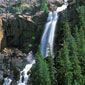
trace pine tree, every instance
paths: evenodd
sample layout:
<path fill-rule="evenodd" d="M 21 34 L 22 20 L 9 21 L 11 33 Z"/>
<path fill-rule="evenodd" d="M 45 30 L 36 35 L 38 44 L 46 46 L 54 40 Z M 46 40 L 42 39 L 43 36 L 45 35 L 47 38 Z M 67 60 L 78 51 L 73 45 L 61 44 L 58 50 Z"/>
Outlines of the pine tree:
<path fill-rule="evenodd" d="M 85 81 L 85 34 L 84 29 L 81 28 L 79 32 L 80 43 L 79 54 L 81 64 L 82 72 L 84 76 L 84 83 Z"/>
<path fill-rule="evenodd" d="M 75 34 L 76 35 L 75 38 L 77 42 L 78 53 L 79 61 L 80 59 L 80 64 L 83 76 L 84 76 L 84 85 L 85 83 L 85 15 L 84 17 L 85 13 L 85 7 L 83 3 L 79 6 L 78 4 L 77 10 L 79 14 L 80 22 L 79 21 L 80 25 L 80 28 L 77 27 L 77 30 Z M 75 29 L 76 29 L 76 28 L 75 27 Z"/>
<path fill-rule="evenodd" d="M 68 23 L 66 22 L 64 26 L 64 39 L 63 37 L 64 41 L 63 48 L 61 49 L 59 53 L 60 61 L 60 72 L 62 73 L 60 73 L 64 80 L 63 81 L 64 84 L 67 85 L 84 85 L 82 71 L 80 65 L 80 61 L 79 63 L 77 48 L 78 50 L 77 45 L 75 41 L 75 38 L 72 36 L 70 28 Z"/>
<path fill-rule="evenodd" d="M 77 10 L 79 14 L 80 22 L 81 26 L 85 28 L 85 6 L 79 6 L 77 9 Z"/>
<path fill-rule="evenodd" d="M 60 61 L 60 67 L 61 65 L 60 70 L 61 74 L 60 72 L 61 76 L 63 75 L 63 80 L 64 78 L 63 83 L 62 85 L 72 85 L 72 79 L 73 75 L 72 72 L 72 68 L 69 56 L 69 52 L 68 45 L 64 40 L 64 44 L 62 45 L 64 45 L 62 49 L 61 49 L 59 53 Z"/>
<path fill-rule="evenodd" d="M 33 69 L 33 70 L 32 74 L 33 72 L 32 77 L 32 81 L 33 85 L 51 85 L 50 73 L 49 72 L 48 66 L 43 58 L 40 53 L 37 53 L 36 56 L 36 62 L 35 69 Z"/>
<path fill-rule="evenodd" d="M 57 58 L 56 59 L 57 65 L 59 65 L 55 67 L 57 67 L 56 72 L 57 70 L 57 75 L 58 79 L 57 77 L 58 83 L 60 85 L 72 85 L 73 73 L 72 71 L 73 67 L 72 69 L 72 64 L 70 60 L 69 51 L 69 44 L 71 43 L 70 40 L 70 29 L 68 23 L 64 23 L 64 28 L 63 26 L 64 31 L 64 35 L 63 39 L 64 43 L 62 44 L 63 46 L 60 50 Z"/>
<path fill-rule="evenodd" d="M 77 46 L 80 44 L 79 32 L 78 26 L 75 26 L 74 29 L 74 35 L 73 35 L 75 39 Z"/>
<path fill-rule="evenodd" d="M 47 56 L 49 57 L 46 59 L 46 61 L 48 65 L 50 75 L 51 81 L 51 85 L 55 85 L 55 80 L 56 82 L 55 77 L 55 69 L 54 64 L 54 60 L 51 56 Z"/>
<path fill-rule="evenodd" d="M 80 64 L 82 73 L 84 77 L 84 78 L 85 79 L 85 33 L 83 28 L 78 29 L 78 26 L 77 28 L 76 26 L 75 30 L 74 34 L 75 33 L 74 37 L 75 37 L 76 48 L 77 54 Z M 85 80 L 84 79 L 84 82 L 85 82 Z"/>
<path fill-rule="evenodd" d="M 70 60 L 72 64 L 73 72 L 72 70 L 73 74 L 73 84 L 71 85 L 84 85 L 83 80 L 82 71 L 81 70 L 80 63 L 78 58 L 77 45 L 75 39 L 72 35 L 70 29 L 69 24 L 65 24 L 66 28 L 65 30 L 66 36 L 65 34 L 66 42 L 68 42 L 68 47 L 69 45 L 68 49 L 69 47 L 69 52 Z"/>

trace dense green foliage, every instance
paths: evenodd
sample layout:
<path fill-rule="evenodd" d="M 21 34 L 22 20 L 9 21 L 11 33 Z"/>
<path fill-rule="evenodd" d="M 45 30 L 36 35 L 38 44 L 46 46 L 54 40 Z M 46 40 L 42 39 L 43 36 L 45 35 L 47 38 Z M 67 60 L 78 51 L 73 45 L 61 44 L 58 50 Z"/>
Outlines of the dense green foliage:
<path fill-rule="evenodd" d="M 85 6 L 81 6 L 77 4 L 77 8 L 75 10 L 77 11 L 76 14 L 79 18 L 77 22 L 80 24 L 74 24 L 76 25 L 72 26 L 73 24 L 70 23 L 72 22 L 67 22 L 68 20 L 63 21 L 66 23 L 63 23 L 63 35 L 64 33 L 63 42 L 63 47 L 59 50 L 59 54 L 56 59 L 57 64 L 55 65 L 58 65 L 57 69 L 56 72 L 57 70 L 58 84 L 61 85 L 85 85 L 85 22 L 84 24 L 85 20 L 85 15 L 84 17 L 85 13 L 84 8 Z"/>
<path fill-rule="evenodd" d="M 46 70 L 43 68 L 47 68 L 48 70 L 48 74 L 49 76 L 47 78 L 50 79 L 50 83 L 48 85 L 55 85 L 55 82 L 58 85 L 85 85 L 85 15 L 84 17 L 85 13 L 85 9 L 84 11 L 85 6 L 82 5 L 78 3 L 76 4 L 74 4 L 73 8 L 74 8 L 76 12 L 75 13 L 78 18 L 76 19 L 78 20 L 73 20 L 69 22 L 68 18 L 65 19 L 67 20 L 64 20 L 62 25 L 63 29 L 63 38 L 62 38 L 63 40 L 62 47 L 58 50 L 57 55 L 56 54 L 54 60 L 50 57 L 46 59 L 46 63 L 41 57 L 42 57 L 38 52 L 37 57 L 38 55 L 37 59 L 38 61 L 36 68 L 36 69 L 34 74 L 33 72 L 33 77 L 36 78 L 35 81 L 38 85 L 47 85 L 47 84 L 43 82 L 45 82 L 47 81 L 43 79 L 42 81 L 41 80 L 40 76 L 43 70 L 44 74 L 42 74 L 42 76 L 46 76 L 48 75 L 45 75 L 47 71 L 44 72 L 43 69 Z M 46 9 L 43 6 L 41 7 L 44 9 Z M 44 67 L 42 66 L 44 62 L 44 65 L 45 63 Z M 68 15 L 66 14 L 65 16 L 67 17 Z M 36 74 L 37 77 L 34 76 Z M 47 62 L 48 66 L 46 64 Z M 41 82 L 42 82 L 42 84 L 40 84 Z M 72 18 L 71 16 L 70 18 Z M 55 63 L 54 61 L 55 59 Z M 56 72 L 56 76 L 55 74 Z M 41 77 L 43 78 L 45 77 Z M 74 10 L 73 11 L 74 13 Z M 73 21 L 75 22 L 72 22 Z M 39 80 L 36 80 L 37 79 Z M 45 78 L 46 79 L 46 77 Z"/>
<path fill-rule="evenodd" d="M 38 0 L 38 1 L 40 5 L 40 10 L 46 12 L 48 12 L 48 5 L 47 0 Z"/>
<path fill-rule="evenodd" d="M 63 75 L 63 80 L 64 78 L 63 83 L 62 85 L 72 85 L 72 79 L 73 75 L 71 71 L 72 69 L 72 65 L 69 57 L 69 53 L 68 46 L 66 42 L 64 42 L 64 46 L 59 53 L 59 59 L 60 61 L 59 62 L 61 67 L 59 69 L 59 73 L 62 77 Z M 61 80 L 61 82 L 62 82 L 62 81 Z"/>
<path fill-rule="evenodd" d="M 33 85 L 51 85 L 50 75 L 48 74 L 50 74 L 49 71 L 48 66 L 44 59 L 43 58 L 40 53 L 37 53 L 36 56 L 36 64 L 34 70 L 33 68 L 32 77 L 32 81 Z"/>
<path fill-rule="evenodd" d="M 48 58 L 44 59 L 42 55 L 41 55 L 39 51 L 36 55 L 36 63 L 33 69 L 32 68 L 31 77 L 31 81 L 33 85 L 85 85 L 85 6 L 82 4 L 84 3 L 77 0 L 79 2 L 74 3 L 72 8 L 72 6 L 69 6 L 69 12 L 68 14 L 68 9 L 65 13 L 66 20 L 64 19 L 63 20 L 61 28 L 63 36 L 62 35 L 59 39 L 62 37 L 62 45 L 60 49 L 59 47 L 57 54 L 54 59 L 50 56 Z M 48 12 L 47 0 L 39 0 L 40 6 L 40 11 L 43 11 Z M 23 11 L 25 11 L 30 7 L 19 6 L 21 7 L 15 6 L 17 7 L 13 7 L 13 12 L 15 9 L 15 12 L 19 12 L 23 13 Z M 32 46 L 33 43 L 35 39 L 35 35 L 33 34 L 32 35 L 34 36 L 31 36 L 32 40 L 31 44 L 28 44 L 28 41 L 22 46 L 27 48 L 25 50 L 28 52 L 28 51 Z M 23 34 L 23 40 L 27 37 L 27 33 L 26 32 L 21 34 Z M 16 68 L 14 73 L 16 74 Z M 73 18 L 77 16 L 77 19 L 75 18 Z M 75 13 L 76 16 L 74 16 L 74 13 Z M 74 12 L 75 10 L 77 12 Z M 30 8 L 29 10 L 31 10 Z M 73 15 L 71 15 L 72 13 Z M 34 33 L 34 31 L 32 32 Z M 61 44 L 60 42 L 59 44 Z M 68 19 L 69 18 L 71 19 Z M 32 29 L 32 26 L 31 27 Z M 30 37 L 30 34 L 29 35 Z"/>
<path fill-rule="evenodd" d="M 44 12 L 48 12 L 47 0 L 41 0 L 41 10 L 46 11 Z"/>
<path fill-rule="evenodd" d="M 54 85 L 56 81 L 55 76 L 56 70 L 55 72 L 54 62 L 54 58 L 53 60 L 52 56 L 49 56 L 46 60 L 46 61 L 48 65 L 50 75 L 51 81 L 51 85 Z"/>

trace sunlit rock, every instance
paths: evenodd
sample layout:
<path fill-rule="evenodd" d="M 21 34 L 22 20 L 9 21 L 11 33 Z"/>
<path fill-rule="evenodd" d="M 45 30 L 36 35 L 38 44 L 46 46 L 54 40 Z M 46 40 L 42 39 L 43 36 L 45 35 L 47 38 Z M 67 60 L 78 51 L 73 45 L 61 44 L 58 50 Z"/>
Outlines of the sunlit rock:
<path fill-rule="evenodd" d="M 4 31 L 3 26 L 2 17 L 0 17 L 0 49 L 1 51 L 2 47 L 3 49 L 6 44 L 5 38 L 4 35 Z"/>

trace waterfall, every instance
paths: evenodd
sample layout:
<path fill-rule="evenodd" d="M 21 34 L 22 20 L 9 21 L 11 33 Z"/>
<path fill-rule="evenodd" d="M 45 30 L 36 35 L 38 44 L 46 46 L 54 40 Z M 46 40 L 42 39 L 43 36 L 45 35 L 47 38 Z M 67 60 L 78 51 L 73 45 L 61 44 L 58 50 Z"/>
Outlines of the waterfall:
<path fill-rule="evenodd" d="M 33 57 L 32 51 L 30 52 L 29 53 L 26 59 L 28 61 L 28 65 L 27 63 L 25 67 L 20 73 L 20 78 L 18 82 L 17 81 L 17 85 L 27 85 L 27 83 L 30 77 L 30 72 L 28 75 L 28 73 L 31 69 L 32 67 L 35 63 L 35 59 Z"/>
<path fill-rule="evenodd" d="M 45 57 L 49 56 L 49 51 L 51 55 L 54 56 L 53 49 L 54 35 L 55 37 L 54 33 L 55 34 L 56 25 L 58 21 L 59 15 L 58 13 L 64 11 L 67 7 L 68 5 L 67 0 L 64 0 L 64 4 L 60 7 L 57 8 L 56 11 L 50 12 L 52 11 L 49 12 L 46 25 L 45 24 L 45 29 L 43 35 L 42 36 L 40 48 L 42 55 Z M 34 60 L 33 55 L 31 51 L 28 55 L 26 60 L 28 61 L 28 62 L 24 68 L 20 73 L 20 78 L 18 82 L 17 80 L 17 85 L 27 85 L 28 79 L 29 81 L 30 73 L 28 75 L 28 73 L 32 67 L 35 63 L 35 58 Z M 11 85 L 12 79 L 11 80 L 8 76 L 7 78 L 4 78 L 4 82 L 3 85 Z"/>
<path fill-rule="evenodd" d="M 49 12 L 49 17 L 48 15 L 47 22 L 45 28 L 45 30 L 42 37 L 41 42 L 41 54 L 42 52 L 43 56 L 46 56 L 46 51 L 47 53 L 46 49 L 47 51 L 46 46 L 48 42 L 47 43 L 48 39 L 47 41 L 49 34 L 50 30 L 49 29 L 51 25 L 52 21 L 53 16 L 52 18 L 52 12 Z"/>
<path fill-rule="evenodd" d="M 28 75 L 28 73 L 31 69 L 34 64 L 35 64 L 35 60 L 32 52 L 31 50 L 28 54 L 28 57 L 27 55 L 26 59 L 28 63 L 27 63 L 24 68 L 20 73 L 20 78 L 18 82 L 17 80 L 17 85 L 27 85 L 27 83 L 30 77 L 30 72 Z M 5 79 L 4 77 L 4 81 L 3 85 L 11 85 L 12 80 L 11 77 L 10 79 L 8 75 Z"/>
<path fill-rule="evenodd" d="M 6 77 L 5 79 L 4 77 L 4 81 L 3 85 L 11 85 L 12 80 L 8 77 Z"/>
<path fill-rule="evenodd" d="M 53 58 L 54 56 L 53 49 L 54 35 L 55 37 L 54 33 L 55 34 L 56 25 L 58 21 L 59 16 L 59 12 L 60 12 L 64 11 L 67 7 L 68 6 L 68 2 L 67 1 L 69 0 L 64 0 L 64 4 L 62 6 L 57 8 L 56 11 L 50 12 L 52 11 L 49 12 L 46 25 L 45 24 L 45 28 L 42 36 L 40 48 L 41 52 L 41 54 L 45 57 L 49 56 L 49 52 Z"/>

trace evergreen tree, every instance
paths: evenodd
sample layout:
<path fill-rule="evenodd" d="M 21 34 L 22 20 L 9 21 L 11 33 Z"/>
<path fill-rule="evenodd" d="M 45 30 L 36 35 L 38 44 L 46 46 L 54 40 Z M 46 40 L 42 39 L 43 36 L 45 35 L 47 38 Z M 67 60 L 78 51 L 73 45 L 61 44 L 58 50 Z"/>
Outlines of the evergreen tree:
<path fill-rule="evenodd" d="M 63 40 L 64 40 L 63 48 L 60 50 L 59 54 L 58 58 L 59 56 L 59 62 L 58 60 L 59 64 L 59 67 L 60 65 L 59 69 L 57 69 L 59 73 L 61 78 L 60 78 L 62 83 L 64 84 L 58 84 L 61 85 L 84 85 L 83 77 L 82 72 L 80 65 L 79 56 L 78 50 L 75 38 L 72 36 L 70 26 L 69 28 L 69 24 L 67 21 L 64 25 L 64 36 Z"/>
<path fill-rule="evenodd" d="M 84 60 L 85 52 L 85 33 L 83 28 L 78 29 L 80 30 L 77 29 L 75 33 L 75 38 L 77 45 L 77 51 L 79 55 L 80 61 L 81 59 L 82 55 Z M 76 28 L 75 27 L 75 29 L 76 29 Z"/>
<path fill-rule="evenodd" d="M 77 10 L 79 14 L 80 22 L 79 20 L 80 24 L 80 27 L 77 33 L 78 33 L 77 37 L 78 36 L 76 39 L 78 40 L 77 44 L 79 56 L 81 68 L 82 69 L 82 73 L 84 77 L 84 85 L 85 83 L 85 15 L 84 17 L 85 13 L 85 4 L 84 6 L 85 3 L 81 4 L 81 5 L 77 7 Z M 84 0 L 84 2 L 85 2 L 85 1 Z"/>
<path fill-rule="evenodd" d="M 48 9 L 47 0 L 43 0 L 43 2 L 41 4 L 41 10 L 42 10 L 46 12 L 48 12 Z"/>
<path fill-rule="evenodd" d="M 77 9 L 77 10 L 79 14 L 80 22 L 81 26 L 85 28 L 85 6 L 79 6 Z"/>
<path fill-rule="evenodd" d="M 55 85 L 55 80 L 56 82 L 55 77 L 55 69 L 54 64 L 54 60 L 51 56 L 47 56 L 49 57 L 46 59 L 47 65 L 48 63 L 49 70 L 51 81 L 51 85 Z"/>
<path fill-rule="evenodd" d="M 48 12 L 48 5 L 47 0 L 39 0 L 40 6 L 40 10 L 46 12 Z"/>
<path fill-rule="evenodd" d="M 74 34 L 75 33 L 74 37 L 75 37 L 76 48 L 77 54 L 80 64 L 82 73 L 84 77 L 84 84 L 85 82 L 85 33 L 83 28 L 78 29 L 78 26 L 77 28 L 76 26 L 75 30 Z"/>
<path fill-rule="evenodd" d="M 80 63 L 78 57 L 77 48 L 74 38 L 71 36 L 72 37 L 71 42 L 72 40 L 70 52 L 70 56 L 72 64 L 73 70 L 73 85 L 84 85 L 83 80 L 82 71 L 81 70 Z"/>
<path fill-rule="evenodd" d="M 67 33 L 66 33 L 68 38 L 66 39 L 69 44 L 68 46 L 69 47 L 69 56 L 70 56 L 70 59 L 72 64 L 72 68 L 73 68 L 73 85 L 76 85 L 77 82 L 77 85 L 84 85 L 84 83 L 83 83 L 83 76 L 82 76 L 82 71 L 81 72 L 80 61 L 79 61 L 79 58 L 78 55 L 79 55 L 79 52 L 78 51 L 79 48 L 77 48 L 77 44 L 76 44 L 76 41 L 75 38 L 72 36 L 69 25 L 66 25 Z M 68 33 L 68 34 L 67 34 Z"/>
<path fill-rule="evenodd" d="M 33 85 L 51 85 L 51 81 L 50 77 L 49 73 L 50 75 L 49 71 L 48 66 L 39 52 L 38 54 L 37 52 L 36 57 L 36 62 L 35 69 L 33 69 L 32 76 L 32 81 Z"/>
<path fill-rule="evenodd" d="M 61 65 L 60 70 L 61 74 L 60 72 L 61 76 L 63 76 L 63 84 L 61 85 L 72 85 L 72 76 L 73 78 L 72 70 L 72 66 L 70 61 L 69 54 L 68 44 L 64 41 L 64 44 L 62 45 L 64 45 L 62 49 L 61 49 L 59 53 L 60 61 L 60 67 Z"/>
<path fill-rule="evenodd" d="M 84 76 L 84 83 L 85 81 L 85 34 L 84 29 L 81 28 L 79 32 L 80 43 L 79 41 L 80 45 L 80 48 L 78 49 L 79 51 L 79 55 L 81 64 L 82 72 Z"/>
<path fill-rule="evenodd" d="M 72 64 L 73 72 L 72 70 L 73 74 L 73 84 L 71 85 L 84 85 L 83 80 L 82 71 L 81 70 L 80 63 L 78 58 L 77 45 L 75 41 L 75 38 L 72 36 L 69 25 L 67 24 L 65 24 L 66 28 L 65 30 L 66 36 L 64 36 L 68 38 L 66 38 L 66 42 L 70 43 L 68 44 L 69 48 L 69 52 L 70 60 Z"/>
<path fill-rule="evenodd" d="M 72 64 L 70 60 L 69 50 L 69 46 L 71 42 L 70 39 L 70 29 L 68 23 L 64 23 L 63 30 L 64 28 L 64 35 L 63 39 L 64 43 L 62 45 L 64 46 L 60 49 L 59 54 L 57 59 L 56 57 L 56 61 L 58 66 L 56 66 L 57 68 L 57 75 L 58 79 L 57 77 L 58 81 L 58 84 L 61 85 L 72 85 L 73 75 L 72 68 L 73 70 Z"/>

